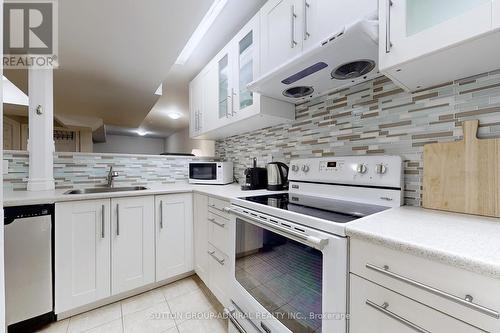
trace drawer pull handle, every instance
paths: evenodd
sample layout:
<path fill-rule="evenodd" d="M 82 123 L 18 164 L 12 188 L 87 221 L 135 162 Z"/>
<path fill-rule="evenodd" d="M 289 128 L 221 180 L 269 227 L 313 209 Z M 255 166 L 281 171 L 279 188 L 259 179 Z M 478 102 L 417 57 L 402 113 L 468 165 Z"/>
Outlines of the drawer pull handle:
<path fill-rule="evenodd" d="M 208 254 L 214 259 L 222 266 L 224 266 L 225 262 L 225 259 L 220 259 L 216 256 L 215 255 L 215 251 L 208 251 Z"/>
<path fill-rule="evenodd" d="M 226 226 L 224 225 L 226 224 L 217 222 L 215 218 L 209 218 L 208 220 L 213 223 L 220 227 L 224 228 Z"/>
<path fill-rule="evenodd" d="M 395 320 L 416 331 L 422 333 L 430 333 L 430 331 L 426 330 L 423 328 L 394 313 L 388 310 L 389 304 L 386 302 L 381 306 L 369 300 L 366 300 L 366 305 L 367 305 L 380 312 Z"/>
<path fill-rule="evenodd" d="M 247 333 L 245 329 L 242 326 L 237 320 L 234 315 L 235 311 L 236 310 L 230 311 L 228 309 L 224 309 L 224 313 L 240 333 Z"/>
<path fill-rule="evenodd" d="M 413 286 L 449 300 L 484 314 L 496 319 L 500 319 L 500 315 L 498 312 L 474 303 L 472 302 L 473 298 L 472 296 L 468 295 L 464 299 L 435 288 L 429 286 L 408 278 L 395 273 L 391 272 L 389 266 L 380 267 L 370 264 L 366 264 L 366 268 L 377 272 Z"/>

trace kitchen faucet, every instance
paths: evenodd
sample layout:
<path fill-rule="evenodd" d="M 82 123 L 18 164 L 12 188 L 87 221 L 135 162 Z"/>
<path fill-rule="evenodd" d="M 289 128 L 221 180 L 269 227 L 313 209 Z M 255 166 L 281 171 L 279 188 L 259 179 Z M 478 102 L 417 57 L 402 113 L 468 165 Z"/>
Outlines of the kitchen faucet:
<path fill-rule="evenodd" d="M 108 173 L 107 178 L 107 186 L 111 188 L 114 187 L 114 178 L 118 177 L 119 175 L 120 174 L 116 171 L 113 171 L 113 167 L 111 166 Z"/>

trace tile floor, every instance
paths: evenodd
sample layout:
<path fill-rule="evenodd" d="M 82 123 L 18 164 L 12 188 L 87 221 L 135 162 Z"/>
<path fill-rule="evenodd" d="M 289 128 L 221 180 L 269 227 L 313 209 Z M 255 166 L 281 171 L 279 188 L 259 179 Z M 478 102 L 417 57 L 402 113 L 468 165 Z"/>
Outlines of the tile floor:
<path fill-rule="evenodd" d="M 53 324 L 38 332 L 49 333 L 143 333 L 227 333 L 227 321 L 221 318 L 222 307 L 198 277 L 192 276 L 157 289 L 69 318 Z"/>

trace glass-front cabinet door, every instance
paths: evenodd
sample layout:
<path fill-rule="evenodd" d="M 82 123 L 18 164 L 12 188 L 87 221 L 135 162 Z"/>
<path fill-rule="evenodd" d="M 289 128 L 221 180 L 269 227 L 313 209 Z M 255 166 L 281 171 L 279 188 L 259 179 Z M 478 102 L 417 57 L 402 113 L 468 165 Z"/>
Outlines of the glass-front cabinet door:
<path fill-rule="evenodd" d="M 218 73 L 218 83 L 217 81 L 218 89 L 218 116 L 219 120 L 229 117 L 231 112 L 230 107 L 230 101 L 231 97 L 229 92 L 230 90 L 229 84 L 230 82 L 229 77 L 230 73 L 229 60 L 229 54 L 225 53 L 220 59 L 217 63 Z"/>
<path fill-rule="evenodd" d="M 233 39 L 233 54 L 235 58 L 234 65 L 234 86 L 232 86 L 230 92 L 233 99 L 233 112 L 232 116 L 240 118 L 245 116 L 253 111 L 257 110 L 259 99 L 259 95 L 248 90 L 247 85 L 256 79 L 259 74 L 259 65 L 260 61 L 259 52 L 259 16 L 255 16 Z"/>
<path fill-rule="evenodd" d="M 380 41 L 381 53 L 380 66 L 381 70 L 395 66 L 419 57 L 478 36 L 491 30 L 493 26 L 492 20 L 493 7 L 498 5 L 496 0 L 381 0 L 379 8 L 380 24 Z"/>

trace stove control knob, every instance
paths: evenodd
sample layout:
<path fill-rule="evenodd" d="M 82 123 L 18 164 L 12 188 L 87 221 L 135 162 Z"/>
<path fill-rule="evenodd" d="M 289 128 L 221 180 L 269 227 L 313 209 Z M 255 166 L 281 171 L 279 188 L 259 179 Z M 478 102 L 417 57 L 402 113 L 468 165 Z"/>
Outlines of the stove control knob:
<path fill-rule="evenodd" d="M 294 172 L 298 172 L 299 170 L 299 166 L 294 164 L 294 165 L 291 166 L 292 171 Z"/>
<path fill-rule="evenodd" d="M 305 173 L 309 172 L 310 169 L 308 165 L 303 165 L 302 167 L 302 171 Z"/>
<path fill-rule="evenodd" d="M 387 169 L 387 167 L 385 165 L 381 164 L 377 164 L 376 166 L 376 170 L 377 174 L 381 174 L 381 175 L 386 173 Z"/>
<path fill-rule="evenodd" d="M 365 174 L 367 172 L 367 168 L 366 165 L 362 164 L 358 164 L 357 167 L 357 173 L 361 174 Z"/>

